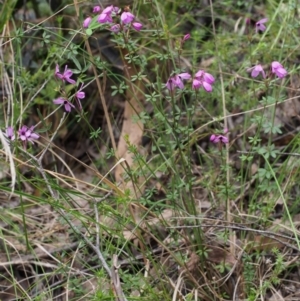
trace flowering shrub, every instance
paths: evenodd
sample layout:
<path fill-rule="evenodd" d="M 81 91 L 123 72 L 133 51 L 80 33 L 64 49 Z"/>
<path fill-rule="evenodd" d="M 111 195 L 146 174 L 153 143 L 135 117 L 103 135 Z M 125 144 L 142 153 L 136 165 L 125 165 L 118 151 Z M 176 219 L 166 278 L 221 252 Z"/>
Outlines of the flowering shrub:
<path fill-rule="evenodd" d="M 278 158 L 273 139 L 281 130 L 276 111 L 286 92 L 285 85 L 289 84 L 289 74 L 293 74 L 290 57 L 285 56 L 285 39 L 273 39 L 282 43 L 281 48 L 269 53 L 268 39 L 276 30 L 266 17 L 257 21 L 247 16 L 245 31 L 239 31 L 238 25 L 225 37 L 225 29 L 209 29 L 209 36 L 214 35 L 214 40 L 206 44 L 203 28 L 189 30 L 181 24 L 180 16 L 176 16 L 178 24 L 170 26 L 166 17 L 152 12 L 149 18 L 139 19 L 137 12 L 129 7 L 118 7 L 109 4 L 105 7 L 95 6 L 78 23 L 78 28 L 69 28 L 67 33 L 57 33 L 59 43 L 53 43 L 50 36 L 48 45 L 51 52 L 38 76 L 43 72 L 50 74 L 33 97 L 32 87 L 26 85 L 28 74 L 21 68 L 17 71 L 22 75 L 14 82 L 24 84 L 24 92 L 18 94 L 3 123 L 4 143 L 12 152 L 34 162 L 40 173 L 45 153 L 52 152 L 46 166 L 56 163 L 56 145 L 67 144 L 68 135 L 80 146 L 80 151 L 73 153 L 73 143 L 69 152 L 72 157 L 88 159 L 95 167 L 95 174 L 101 178 L 99 192 L 115 189 L 118 204 L 134 204 L 137 200 L 145 212 L 158 209 L 152 217 L 161 215 L 160 207 L 152 201 L 153 191 L 143 191 L 152 176 L 163 184 L 156 185 L 171 205 L 192 217 L 197 217 L 199 208 L 193 207 L 195 199 L 204 194 L 195 190 L 200 186 L 211 193 L 204 193 L 225 212 L 223 200 L 228 201 L 226 212 L 230 211 L 232 204 L 237 207 L 240 200 L 247 200 L 251 198 L 250 190 L 257 179 L 257 186 L 266 181 L 264 189 L 268 190 L 277 172 Z M 72 182 L 73 172 L 72 165 L 68 170 L 72 177 L 52 179 L 56 174 L 42 172 L 47 188 L 53 184 L 55 193 L 40 193 L 55 202 L 54 210 L 60 210 L 58 198 L 66 195 L 67 202 L 72 198 L 71 193 L 56 193 L 60 188 L 58 184 Z M 183 238 L 196 248 L 185 253 L 202 256 L 201 265 L 214 251 L 207 253 L 205 248 L 199 253 L 196 245 L 203 240 L 195 231 L 191 240 Z M 116 178 L 101 177 L 99 169 L 106 175 L 117 166 L 122 166 L 126 159 L 124 183 Z M 264 202 L 250 203 L 240 208 L 250 207 L 251 219 L 257 212 L 261 212 L 266 227 L 270 210 L 259 211 Z M 248 153 L 240 159 L 247 163 L 237 172 L 231 160 L 232 152 L 237 153 L 237 147 Z M 154 143 L 145 148 L 145 154 L 139 151 L 144 142 L 143 135 Z M 221 241 L 226 241 L 230 237 L 228 229 L 216 236 Z M 258 168 L 251 153 L 263 157 Z M 232 43 L 237 51 L 228 55 L 226 47 Z M 133 189 L 128 191 L 116 182 L 126 185 L 130 179 Z M 229 300 L 234 298 L 218 292 L 211 299 L 221 296 Z M 102 45 L 102 36 L 111 43 L 113 47 Z M 112 215 L 117 211 L 119 221 L 122 214 L 115 209 L 107 212 Z M 47 44 L 47 30 L 42 35 L 43 43 Z M 103 244 L 106 257 L 114 246 L 107 248 Z M 219 266 L 220 274 L 224 274 L 228 268 Z M 98 226 L 104 219 L 100 221 L 100 214 L 95 214 Z M 243 294 L 241 298 L 256 300 L 258 295 L 251 298 Z M 225 226 L 235 225 L 229 217 Z M 83 217 L 80 229 L 91 221 L 86 222 Z M 97 193 L 92 192 L 90 200 L 94 201 Z M 247 187 L 248 173 L 253 177 Z M 177 265 L 186 258 L 178 256 Z M 111 119 L 117 124 L 116 128 L 109 123 Z M 3 92 L 3 107 L 7 104 Z M 104 136 L 107 132 L 111 135 L 109 140 Z M 87 244 L 94 239 L 88 235 Z M 13 40 L 17 43 L 20 31 Z M 249 249 L 237 246 L 246 253 Z M 154 1 L 149 1 L 149 7 L 154 6 Z M 30 110 L 39 112 L 30 116 Z M 102 143 L 90 146 L 96 140 Z M 182 244 L 176 241 L 172 248 Z M 103 52 L 97 56 L 98 47 Z M 223 37 L 224 46 L 218 41 Z M 229 19 L 226 28 L 232 26 Z M 29 101 L 22 100 L 28 94 Z M 278 199 L 278 193 L 270 194 Z M 97 89 L 98 94 L 89 95 Z M 271 166 L 273 158 L 277 165 Z M 143 185 L 137 182 L 142 177 Z M 175 29 L 180 33 L 174 37 Z M 60 211 L 60 216 L 65 217 L 64 212 Z M 129 159 L 122 157 L 125 152 Z M 85 13 L 83 8 L 79 18 Z M 125 147 L 119 149 L 117 143 Z M 122 275 L 122 283 L 127 279 Z M 99 98 L 102 105 L 99 110 Z M 103 248 L 97 245 L 97 251 Z M 235 257 L 229 258 L 234 263 Z M 141 245 L 144 251 L 144 240 Z M 89 192 L 84 195 L 90 197 Z M 141 220 L 137 213 L 137 220 Z"/>
<path fill-rule="evenodd" d="M 92 12 L 95 16 L 88 16 L 83 22 L 83 27 L 88 35 L 92 35 L 93 31 L 102 26 L 114 34 L 122 32 L 126 32 L 131 28 L 137 31 L 141 30 L 143 25 L 135 19 L 136 17 L 128 8 L 122 9 L 113 5 L 110 5 L 102 10 L 100 6 L 94 6 Z M 196 72 L 193 77 L 189 72 L 183 72 L 170 76 L 165 85 L 169 91 L 173 91 L 177 88 L 184 89 L 185 85 L 185 80 L 189 85 L 186 87 L 191 87 L 191 90 L 198 90 L 202 87 L 205 92 L 212 92 L 215 81 L 215 77 L 207 71 L 201 69 Z M 65 64 L 64 71 L 60 72 L 60 66 L 56 64 L 54 75 L 58 79 L 62 81 L 63 85 L 60 90 L 62 95 L 52 101 L 54 104 L 63 106 L 65 111 L 69 113 L 76 107 L 72 102 L 76 101 L 78 111 L 82 111 L 82 106 L 81 101 L 86 97 L 85 93 L 83 90 L 83 83 L 73 96 L 70 96 L 66 90 L 65 84 L 78 85 L 75 79 L 72 78 L 74 72 Z M 33 127 L 22 126 L 18 132 L 18 138 L 23 142 L 25 147 L 27 141 L 33 142 L 40 136 L 33 132 Z M 271 63 L 271 73 L 281 79 L 285 77 L 288 73 L 281 63 L 275 61 Z M 268 78 L 261 64 L 258 64 L 246 70 L 251 73 L 251 77 L 255 78 L 261 75 L 264 80 Z M 227 144 L 229 139 L 223 135 L 218 135 L 212 134 L 209 141 L 218 144 L 220 143 Z M 265 31 L 268 18 L 263 18 L 255 23 L 255 32 Z M 5 133 L 7 139 L 14 141 L 15 137 L 13 127 L 7 127 Z M 186 41 L 191 40 L 191 34 L 189 33 L 182 36 L 180 43 L 181 48 Z"/>
<path fill-rule="evenodd" d="M 108 29 L 115 33 L 119 33 L 121 31 L 125 32 L 132 28 L 137 31 L 141 30 L 143 26 L 141 23 L 136 21 L 136 16 L 126 9 L 122 13 L 120 8 L 112 5 L 108 6 L 101 12 L 101 8 L 98 6 L 93 7 L 93 13 L 101 13 L 93 18 L 89 16 L 84 20 L 83 24 L 83 28 L 88 29 L 86 32 L 88 35 L 92 35 L 93 30 L 97 29 L 99 26 L 104 25 L 106 29 Z M 92 27 L 89 26 L 93 23 Z"/>

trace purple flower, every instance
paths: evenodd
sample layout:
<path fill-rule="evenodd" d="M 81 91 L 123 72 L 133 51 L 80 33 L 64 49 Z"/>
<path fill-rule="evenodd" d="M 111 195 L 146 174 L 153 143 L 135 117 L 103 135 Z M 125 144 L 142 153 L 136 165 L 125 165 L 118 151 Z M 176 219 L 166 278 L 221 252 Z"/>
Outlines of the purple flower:
<path fill-rule="evenodd" d="M 164 85 L 168 88 L 167 89 L 171 91 L 175 89 L 176 85 L 175 84 L 174 79 L 173 77 L 169 77 L 169 79 L 168 79 L 166 84 Z"/>
<path fill-rule="evenodd" d="M 69 69 L 68 69 L 66 64 L 65 69 L 65 70 L 63 74 L 61 74 L 59 70 L 59 66 L 60 65 L 56 64 L 55 76 L 59 78 L 63 81 L 66 81 L 72 84 L 75 84 L 76 82 L 76 81 L 70 78 L 73 74 L 73 72 Z"/>
<path fill-rule="evenodd" d="M 195 75 L 194 80 L 193 78 L 192 88 L 196 90 L 202 87 L 208 92 L 211 92 L 212 90 L 212 85 L 215 81 L 214 77 L 210 74 L 206 72 L 203 70 L 199 70 Z"/>
<path fill-rule="evenodd" d="M 186 80 L 190 79 L 191 77 L 192 76 L 188 73 L 181 73 L 179 74 L 169 78 L 166 84 L 166 86 L 168 90 L 172 90 L 176 87 L 183 89 L 184 88 L 183 79 Z"/>
<path fill-rule="evenodd" d="M 186 80 L 190 79 L 191 77 L 192 76 L 188 73 L 181 73 L 177 75 L 175 75 L 175 82 L 178 88 L 183 89 L 184 87 L 183 83 L 183 79 Z"/>
<path fill-rule="evenodd" d="M 99 16 L 98 18 L 98 22 L 101 23 L 111 23 L 113 22 L 112 17 L 111 15 L 114 10 L 114 9 L 113 5 L 106 7 Z"/>
<path fill-rule="evenodd" d="M 196 78 L 194 78 L 192 84 L 192 89 L 196 89 L 195 90 L 199 89 L 202 85 L 202 81 L 201 81 Z"/>
<path fill-rule="evenodd" d="M 217 134 L 219 135 L 212 134 L 210 138 L 210 140 L 211 142 L 216 144 L 219 143 L 220 145 L 229 143 L 229 140 L 226 136 L 222 135 Z M 225 135 L 228 133 L 228 129 L 226 128 L 225 127 L 224 131 L 223 131 Z"/>
<path fill-rule="evenodd" d="M 15 140 L 14 130 L 13 127 L 9 126 L 6 128 L 5 134 L 4 134 L 8 139 L 12 141 Z"/>
<path fill-rule="evenodd" d="M 83 28 L 88 28 L 92 20 L 92 18 L 91 17 L 87 17 L 84 21 L 83 24 Z"/>
<path fill-rule="evenodd" d="M 80 99 L 84 99 L 85 97 L 85 92 L 82 91 L 83 84 L 82 84 L 79 90 L 76 92 L 75 97 L 76 100 L 78 104 L 79 109 L 82 110 L 82 106 L 80 100 Z"/>
<path fill-rule="evenodd" d="M 94 6 L 93 11 L 93 13 L 99 13 L 101 11 L 101 7 L 99 6 Z"/>
<path fill-rule="evenodd" d="M 114 5 L 112 12 L 115 14 L 117 14 L 119 11 L 120 10 L 119 7 L 115 6 Z"/>
<path fill-rule="evenodd" d="M 142 29 L 143 25 L 141 23 L 137 22 L 134 22 L 131 24 L 133 28 L 137 31 L 140 31 Z"/>
<path fill-rule="evenodd" d="M 261 65 L 259 64 L 257 65 L 256 65 L 253 67 L 247 69 L 248 73 L 249 72 L 251 71 L 251 75 L 254 79 L 255 78 L 261 73 L 264 79 L 265 77 L 266 79 L 266 75 Z"/>
<path fill-rule="evenodd" d="M 127 24 L 131 23 L 134 19 L 135 17 L 132 13 L 128 12 L 123 12 L 121 15 L 121 20 L 123 24 Z"/>
<path fill-rule="evenodd" d="M 189 40 L 191 35 L 189 33 L 185 35 L 184 36 L 182 40 L 184 42 L 188 40 L 188 38 Z"/>
<path fill-rule="evenodd" d="M 195 77 L 201 79 L 206 82 L 210 84 L 213 84 L 215 81 L 214 77 L 210 74 L 202 70 L 199 70 L 195 75 Z"/>
<path fill-rule="evenodd" d="M 276 74 L 279 78 L 281 78 L 285 77 L 288 73 L 281 64 L 277 61 L 273 61 L 271 64 L 271 69 L 272 73 Z"/>
<path fill-rule="evenodd" d="M 120 30 L 121 29 L 120 24 L 113 24 L 115 25 L 111 26 L 110 30 L 115 33 L 118 33 Z"/>
<path fill-rule="evenodd" d="M 256 25 L 256 34 L 259 30 L 261 31 L 265 31 L 266 27 L 264 24 L 265 23 L 269 20 L 266 18 L 264 18 L 262 19 L 257 22 L 256 21 L 255 27 Z"/>
<path fill-rule="evenodd" d="M 33 145 L 35 139 L 36 141 L 39 137 L 39 135 L 33 132 L 34 128 L 34 126 L 32 126 L 29 128 L 26 126 L 24 125 L 19 129 L 18 134 L 20 139 L 25 143 L 28 141 L 30 141 Z"/>
<path fill-rule="evenodd" d="M 53 101 L 54 104 L 64 105 L 65 111 L 70 112 L 72 108 L 75 108 L 75 106 L 66 99 L 62 97 L 60 97 L 54 100 Z"/>
<path fill-rule="evenodd" d="M 219 143 L 227 144 L 229 141 L 229 140 L 226 136 L 222 135 L 217 135 L 213 134 L 212 136 L 211 134 L 210 140 L 211 142 L 216 144 Z"/>
<path fill-rule="evenodd" d="M 106 7 L 103 11 L 102 13 L 107 14 L 111 14 L 114 10 L 114 6 L 113 5 L 109 5 L 111 6 Z"/>
<path fill-rule="evenodd" d="M 34 128 L 34 126 L 31 126 L 29 129 L 31 132 L 30 136 L 28 140 L 32 143 L 35 143 L 31 140 L 37 140 L 40 136 L 37 134 L 33 132 Z"/>

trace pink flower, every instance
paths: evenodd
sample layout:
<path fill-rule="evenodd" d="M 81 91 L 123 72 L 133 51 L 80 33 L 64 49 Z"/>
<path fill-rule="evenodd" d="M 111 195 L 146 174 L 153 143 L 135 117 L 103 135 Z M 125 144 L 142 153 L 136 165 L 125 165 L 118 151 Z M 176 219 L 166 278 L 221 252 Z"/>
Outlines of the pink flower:
<path fill-rule="evenodd" d="M 116 14 L 118 13 L 120 9 L 118 8 L 120 7 L 114 6 L 112 12 Z"/>
<path fill-rule="evenodd" d="M 111 14 L 114 10 L 114 6 L 113 5 L 109 5 L 111 6 L 106 7 L 103 11 L 102 13 L 107 14 Z"/>
<path fill-rule="evenodd" d="M 64 105 L 65 111 L 70 112 L 72 108 L 75 108 L 75 106 L 66 99 L 62 97 L 60 97 L 54 100 L 53 101 L 54 104 Z"/>
<path fill-rule="evenodd" d="M 18 132 L 19 137 L 22 141 L 26 143 L 28 141 L 30 141 L 33 145 L 35 139 L 36 141 L 39 137 L 39 135 L 33 132 L 34 128 L 34 126 L 32 126 L 29 128 L 26 126 L 24 124 Z M 25 145 L 26 147 L 26 144 Z"/>
<path fill-rule="evenodd" d="M 114 9 L 113 5 L 106 7 L 99 16 L 98 18 L 98 22 L 101 23 L 111 23 L 113 22 L 112 17 L 111 15 L 114 10 Z"/>
<path fill-rule="evenodd" d="M 202 86 L 202 82 L 196 78 L 194 78 L 192 84 L 192 89 L 198 90 L 196 89 L 198 89 Z"/>
<path fill-rule="evenodd" d="M 220 142 L 221 143 L 226 144 L 230 141 L 229 140 L 226 136 L 222 135 L 217 135 L 213 134 L 212 136 L 211 134 L 210 140 L 211 142 L 216 144 Z"/>
<path fill-rule="evenodd" d="M 213 84 L 215 81 L 214 77 L 210 74 L 202 70 L 199 70 L 195 75 L 195 77 L 201 79 L 206 82 L 210 84 Z"/>
<path fill-rule="evenodd" d="M 166 84 L 166 86 L 168 90 L 172 90 L 176 87 L 183 89 L 184 88 L 183 79 L 187 80 L 191 78 L 191 75 L 188 73 L 181 73 L 179 74 L 169 78 Z"/>
<path fill-rule="evenodd" d="M 59 66 L 58 64 L 56 65 L 55 76 L 59 78 L 63 81 L 66 81 L 72 84 L 75 84 L 76 82 L 76 81 L 70 78 L 73 74 L 73 72 L 69 69 L 68 69 L 66 64 L 65 69 L 65 70 L 63 74 L 61 74 L 59 70 Z"/>
<path fill-rule="evenodd" d="M 4 134 L 8 139 L 12 141 L 15 140 L 14 130 L 13 127 L 9 126 L 6 128 L 5 134 Z"/>
<path fill-rule="evenodd" d="M 133 28 L 137 31 L 140 31 L 142 29 L 143 25 L 142 24 L 137 22 L 134 22 L 131 24 Z"/>
<path fill-rule="evenodd" d="M 256 34 L 259 30 L 261 31 L 265 31 L 266 27 L 264 24 L 265 23 L 269 20 L 266 18 L 264 18 L 262 19 L 257 22 L 256 21 L 255 27 L 256 25 Z"/>
<path fill-rule="evenodd" d="M 265 77 L 266 79 L 266 75 L 261 65 L 259 64 L 257 65 L 255 65 L 255 66 L 248 69 L 247 70 L 249 73 L 251 70 L 251 75 L 254 79 L 255 78 L 261 73 L 264 79 Z"/>
<path fill-rule="evenodd" d="M 212 136 L 211 134 L 210 140 L 211 142 L 216 144 L 218 143 L 222 145 L 222 143 L 225 144 L 229 143 L 229 139 L 226 136 L 222 135 L 217 135 L 213 134 Z M 228 133 L 228 129 L 225 128 L 223 132 L 225 133 L 223 134 L 227 134 Z"/>
<path fill-rule="evenodd" d="M 103 14 L 103 13 L 99 15 L 98 20 L 99 23 L 108 23 L 106 22 L 111 23 L 113 22 L 112 18 L 110 14 Z"/>
<path fill-rule="evenodd" d="M 271 64 L 271 69 L 272 73 L 276 74 L 279 78 L 281 78 L 285 77 L 288 73 L 281 64 L 277 61 L 273 61 Z"/>
<path fill-rule="evenodd" d="M 94 6 L 93 11 L 93 13 L 99 13 L 101 11 L 101 7 L 99 6 Z"/>
<path fill-rule="evenodd" d="M 115 25 L 111 26 L 110 30 L 115 33 L 118 33 L 119 32 L 121 27 L 120 28 L 120 24 L 113 24 Z"/>
<path fill-rule="evenodd" d="M 121 20 L 123 24 L 127 24 L 131 23 L 134 19 L 135 17 L 132 13 L 128 12 L 123 12 L 121 15 Z"/>
<path fill-rule="evenodd" d="M 194 80 L 193 78 L 192 88 L 196 90 L 202 87 L 208 92 L 211 92 L 212 90 L 212 85 L 215 81 L 214 77 L 210 74 L 206 72 L 203 70 L 199 70 L 195 75 Z"/>
<path fill-rule="evenodd" d="M 91 17 L 87 17 L 84 21 L 83 24 L 83 28 L 88 28 L 92 20 L 92 18 Z"/>
<path fill-rule="evenodd" d="M 80 100 L 80 99 L 84 99 L 85 97 L 85 92 L 82 91 L 83 84 L 82 84 L 79 90 L 76 92 L 75 97 L 76 100 L 78 104 L 79 109 L 82 110 L 82 106 Z M 66 107 L 65 108 L 66 110 Z"/>
<path fill-rule="evenodd" d="M 190 34 L 189 33 L 185 35 L 184 36 L 182 40 L 184 42 L 188 40 L 189 38 L 190 40 Z"/>
<path fill-rule="evenodd" d="M 176 85 L 175 84 L 174 79 L 173 77 L 169 77 L 169 78 L 166 84 L 165 85 L 167 89 L 171 91 L 175 89 Z"/>
<path fill-rule="evenodd" d="M 183 80 L 187 80 L 191 78 L 191 75 L 188 73 L 181 73 L 177 75 L 175 75 L 175 82 L 178 88 L 182 89 L 184 88 L 183 81 L 181 80 L 185 79 Z"/>

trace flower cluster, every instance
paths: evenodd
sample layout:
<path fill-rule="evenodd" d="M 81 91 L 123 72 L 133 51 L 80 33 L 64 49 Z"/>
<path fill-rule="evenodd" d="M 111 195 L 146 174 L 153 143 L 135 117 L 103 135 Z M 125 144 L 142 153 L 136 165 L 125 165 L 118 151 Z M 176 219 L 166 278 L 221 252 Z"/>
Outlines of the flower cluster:
<path fill-rule="evenodd" d="M 273 61 L 271 64 L 271 73 L 275 75 L 279 78 L 281 78 L 285 77 L 288 73 L 284 67 L 277 61 Z M 248 72 L 251 72 L 251 76 L 254 78 L 256 78 L 260 73 L 264 79 L 265 77 L 266 79 L 266 75 L 264 71 L 262 66 L 259 64 L 257 65 L 253 66 L 255 67 L 248 68 Z"/>
<path fill-rule="evenodd" d="M 212 85 L 215 81 L 214 77 L 209 73 L 208 73 L 203 70 L 199 70 L 195 75 L 193 79 L 192 86 L 193 89 L 197 90 L 202 87 L 208 92 L 212 92 Z M 191 75 L 188 73 L 181 73 L 174 76 L 169 77 L 169 78 L 165 86 L 169 90 L 174 90 L 177 86 L 180 90 L 184 88 L 183 80 L 187 80 L 191 78 Z"/>
<path fill-rule="evenodd" d="M 66 64 L 65 69 L 63 73 L 60 73 L 60 70 L 59 65 L 56 65 L 55 74 L 56 77 L 60 79 L 64 82 L 68 82 L 72 84 L 76 84 L 76 80 L 70 79 L 73 74 L 73 72 L 69 69 L 68 68 Z M 60 97 L 58 98 L 53 100 L 53 103 L 59 105 L 64 105 L 65 111 L 70 112 L 72 108 L 76 107 L 69 101 L 67 97 Z M 75 95 L 75 99 L 78 105 L 80 111 L 81 109 L 82 111 L 82 106 L 80 100 L 84 99 L 85 97 L 85 92 L 82 91 L 82 89 L 83 83 L 80 88 L 76 93 Z"/>
<path fill-rule="evenodd" d="M 192 87 L 192 88 L 197 90 L 198 89 L 201 87 L 203 87 L 207 92 L 211 92 L 212 90 L 212 84 L 213 84 L 215 80 L 213 76 L 210 74 L 202 70 L 199 70 L 195 75 L 193 80 Z"/>
<path fill-rule="evenodd" d="M 39 137 L 39 135 L 38 134 L 34 132 L 34 126 L 28 127 L 25 125 L 24 125 L 17 131 L 18 135 L 18 139 L 20 139 L 23 143 L 24 148 L 26 149 L 27 143 L 28 141 L 32 143 L 33 144 L 35 139 L 36 141 Z M 10 141 L 14 141 L 15 139 L 15 137 L 14 128 L 10 126 L 8 127 L 7 127 L 4 136 Z"/>
<path fill-rule="evenodd" d="M 111 5 L 107 7 L 101 12 L 100 6 L 95 6 L 93 9 L 93 13 L 100 13 L 97 17 L 97 21 L 102 24 L 106 24 L 106 23 L 110 24 L 110 30 L 115 33 L 117 33 L 122 30 L 126 31 L 127 30 L 131 27 L 137 31 L 141 30 L 143 26 L 141 23 L 135 21 L 136 17 L 130 12 L 127 9 L 120 13 L 122 11 L 116 6 Z M 92 17 L 89 16 L 84 20 L 83 25 L 84 28 L 88 28 L 90 24 L 92 21 Z M 116 23 L 114 19 L 118 21 Z"/>

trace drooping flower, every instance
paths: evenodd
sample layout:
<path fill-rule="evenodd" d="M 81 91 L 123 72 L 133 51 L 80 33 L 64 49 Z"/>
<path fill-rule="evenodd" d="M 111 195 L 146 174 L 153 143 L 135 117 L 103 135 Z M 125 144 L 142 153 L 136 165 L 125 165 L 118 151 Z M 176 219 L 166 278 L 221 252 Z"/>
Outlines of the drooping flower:
<path fill-rule="evenodd" d="M 83 24 L 83 28 L 88 28 L 92 20 L 92 18 L 91 17 L 87 17 L 84 21 Z"/>
<path fill-rule="evenodd" d="M 137 22 L 134 22 L 131 24 L 133 28 L 137 31 L 140 31 L 142 29 L 143 25 L 141 23 Z"/>
<path fill-rule="evenodd" d="M 132 13 L 128 12 L 127 13 L 126 11 L 122 13 L 121 16 L 121 20 L 123 24 L 127 24 L 131 23 L 134 19 L 135 17 Z"/>
<path fill-rule="evenodd" d="M 72 107 L 73 108 L 75 108 L 75 106 L 65 98 L 61 97 L 58 98 L 53 100 L 54 105 L 55 104 L 62 105 L 63 103 L 65 110 L 65 111 L 70 112 L 71 112 Z"/>
<path fill-rule="evenodd" d="M 82 84 L 79 90 L 76 92 L 75 97 L 76 100 L 78 104 L 79 109 L 82 110 L 81 100 L 85 98 L 85 92 L 82 91 L 83 84 Z"/>
<path fill-rule="evenodd" d="M 192 87 L 192 88 L 197 90 L 198 89 L 201 87 L 203 87 L 207 92 L 211 92 L 212 90 L 212 85 L 215 81 L 214 77 L 209 73 L 208 73 L 203 70 L 199 70 L 195 75 L 193 80 Z"/>
<path fill-rule="evenodd" d="M 36 141 L 39 137 L 39 135 L 33 132 L 34 128 L 34 126 L 32 126 L 29 128 L 26 126 L 24 125 L 19 129 L 18 134 L 20 139 L 25 143 L 28 141 L 32 143 L 33 145 L 35 139 Z"/>
<path fill-rule="evenodd" d="M 248 73 L 249 72 L 251 71 L 251 75 L 254 79 L 255 78 L 261 73 L 264 79 L 265 77 L 266 79 L 266 75 L 261 65 L 259 64 L 257 65 L 256 65 L 253 67 L 247 69 Z"/>
<path fill-rule="evenodd" d="M 59 78 L 63 81 L 66 81 L 72 84 L 75 84 L 76 82 L 76 81 L 70 78 L 73 74 L 73 72 L 69 69 L 68 69 L 66 64 L 65 69 L 65 70 L 63 74 L 60 73 L 59 66 L 60 65 L 56 64 L 55 76 Z"/>
<path fill-rule="evenodd" d="M 188 73 L 181 73 L 177 75 L 175 75 L 175 82 L 177 87 L 181 89 L 183 89 L 184 88 L 183 79 L 186 80 L 190 79 L 191 77 L 192 76 Z"/>
<path fill-rule="evenodd" d="M 285 77 L 288 73 L 281 64 L 277 61 L 273 61 L 271 64 L 271 72 L 275 74 L 280 78 L 281 78 Z"/>
<path fill-rule="evenodd" d="M 265 31 L 266 27 L 264 24 L 269 20 L 266 18 L 264 18 L 262 19 L 257 22 L 256 21 L 255 27 L 256 25 L 256 34 L 259 30 L 261 31 Z"/>
<path fill-rule="evenodd" d="M 93 13 L 99 13 L 101 11 L 101 7 L 99 6 L 94 6 L 93 11 Z"/>
<path fill-rule="evenodd" d="M 6 128 L 5 134 L 4 134 L 8 139 L 12 141 L 15 140 L 15 136 L 13 127 L 9 126 Z"/>
<path fill-rule="evenodd" d="M 191 75 L 188 73 L 181 73 L 179 74 L 169 78 L 166 84 L 167 89 L 170 90 L 174 90 L 175 87 L 179 87 L 177 88 L 182 89 L 184 88 L 183 80 L 187 80 L 191 78 Z"/>
<path fill-rule="evenodd" d="M 112 16 L 112 12 L 114 12 L 114 6 L 112 5 L 107 7 L 106 7 L 99 16 L 98 18 L 98 22 L 101 23 L 112 23 L 113 21 Z"/>
<path fill-rule="evenodd" d="M 168 79 L 166 84 L 165 85 L 167 89 L 171 91 L 174 90 L 176 86 L 174 81 L 174 77 L 169 77 L 169 79 Z"/>
<path fill-rule="evenodd" d="M 199 70 L 195 75 L 195 77 L 201 79 L 206 82 L 210 84 L 213 84 L 215 81 L 214 77 L 209 73 L 206 72 L 202 70 Z"/>

